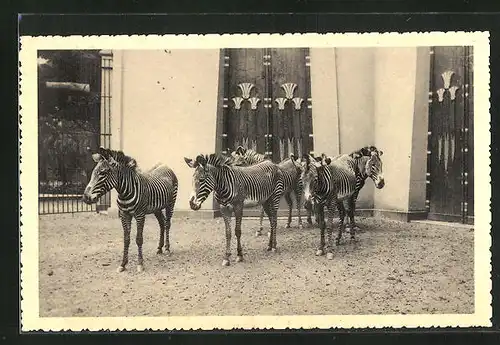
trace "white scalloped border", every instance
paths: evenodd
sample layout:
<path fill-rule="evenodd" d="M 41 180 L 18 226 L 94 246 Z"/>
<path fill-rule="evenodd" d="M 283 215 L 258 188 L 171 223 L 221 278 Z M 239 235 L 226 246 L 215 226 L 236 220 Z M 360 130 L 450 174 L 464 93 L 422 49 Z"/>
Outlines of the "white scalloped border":
<path fill-rule="evenodd" d="M 491 192 L 490 179 L 490 115 L 489 32 L 465 32 L 365 33 L 291 34 L 250 34 L 164 35 L 24 36 L 20 38 L 21 47 L 19 56 L 20 72 L 19 120 L 20 126 L 20 171 L 21 199 L 20 204 L 21 280 L 21 331 L 26 331 L 143 330 L 282 329 L 312 329 L 404 327 L 449 327 L 491 326 L 491 251 L 490 224 L 491 220 L 490 203 Z M 482 196 L 475 198 L 475 314 L 397 315 L 384 315 L 244 316 L 149 317 L 129 317 L 39 318 L 38 289 L 38 207 L 37 145 L 36 50 L 41 49 L 200 49 L 277 47 L 409 47 L 429 46 L 474 45 L 475 175 L 475 191 Z"/>

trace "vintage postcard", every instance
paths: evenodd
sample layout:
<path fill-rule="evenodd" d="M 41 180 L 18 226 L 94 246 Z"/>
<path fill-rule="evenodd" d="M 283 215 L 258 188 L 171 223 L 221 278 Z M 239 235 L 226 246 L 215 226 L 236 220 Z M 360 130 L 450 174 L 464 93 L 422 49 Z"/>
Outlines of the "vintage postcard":
<path fill-rule="evenodd" d="M 275 329 L 490 326 L 491 308 L 489 32 L 400 33 L 93 36 L 21 37 L 20 60 L 21 310 L 21 331 Z"/>

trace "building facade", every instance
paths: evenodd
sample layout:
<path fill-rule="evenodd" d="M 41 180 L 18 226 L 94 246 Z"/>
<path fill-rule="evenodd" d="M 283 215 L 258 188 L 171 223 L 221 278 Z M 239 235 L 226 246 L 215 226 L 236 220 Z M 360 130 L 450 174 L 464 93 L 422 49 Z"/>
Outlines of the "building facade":
<path fill-rule="evenodd" d="M 465 222 L 473 220 L 473 167 L 472 52 L 466 47 L 408 47 L 403 48 L 330 48 L 155 50 L 119 50 L 102 52 L 111 70 L 109 77 L 109 138 L 108 147 L 121 150 L 138 160 L 139 166 L 145 169 L 160 161 L 167 163 L 177 174 L 179 181 L 178 199 L 175 210 L 175 215 L 212 216 L 217 213 L 217 205 L 207 201 L 197 213 L 189 209 L 188 197 L 192 189 L 192 171 L 184 162 L 184 157 L 194 157 L 199 154 L 230 150 L 240 144 L 270 154 L 276 162 L 292 153 L 299 154 L 310 152 L 332 155 L 347 153 L 367 145 L 374 145 L 383 151 L 383 167 L 386 185 L 379 191 L 368 180 L 360 195 L 357 209 L 367 214 L 405 220 L 425 218 Z M 112 192 L 110 210 L 117 209 Z"/>

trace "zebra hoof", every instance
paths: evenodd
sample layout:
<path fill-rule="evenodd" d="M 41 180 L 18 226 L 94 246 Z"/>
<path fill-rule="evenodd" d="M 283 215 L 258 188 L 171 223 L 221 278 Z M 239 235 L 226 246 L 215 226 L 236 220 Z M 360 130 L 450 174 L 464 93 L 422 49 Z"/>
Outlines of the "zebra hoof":
<path fill-rule="evenodd" d="M 237 262 L 242 262 L 243 260 L 243 256 L 237 256 L 236 261 Z"/>
<path fill-rule="evenodd" d="M 303 229 L 303 225 L 301 224 L 299 224 L 298 227 L 299 229 Z"/>
<path fill-rule="evenodd" d="M 222 266 L 225 267 L 225 266 L 229 266 L 230 264 L 229 260 L 225 259 L 222 261 Z"/>
<path fill-rule="evenodd" d="M 121 266 L 120 265 L 117 269 L 117 272 L 120 273 L 124 271 L 125 271 L 125 267 Z"/>
<path fill-rule="evenodd" d="M 291 226 L 292 225 L 288 224 L 287 223 L 286 228 L 291 228 Z"/>
<path fill-rule="evenodd" d="M 326 259 L 327 258 L 328 260 L 332 260 L 334 257 L 333 253 L 327 253 Z"/>
<path fill-rule="evenodd" d="M 320 256 L 324 255 L 324 251 L 322 249 L 318 249 L 315 254 L 317 255 L 315 256 Z"/>
<path fill-rule="evenodd" d="M 137 272 L 140 273 L 144 271 L 143 265 L 138 265 L 137 268 Z"/>
<path fill-rule="evenodd" d="M 163 252 L 161 248 L 159 248 L 156 253 L 158 255 L 162 254 Z"/>
<path fill-rule="evenodd" d="M 171 254 L 170 250 L 166 249 L 164 252 L 164 253 L 166 256 L 170 256 Z"/>

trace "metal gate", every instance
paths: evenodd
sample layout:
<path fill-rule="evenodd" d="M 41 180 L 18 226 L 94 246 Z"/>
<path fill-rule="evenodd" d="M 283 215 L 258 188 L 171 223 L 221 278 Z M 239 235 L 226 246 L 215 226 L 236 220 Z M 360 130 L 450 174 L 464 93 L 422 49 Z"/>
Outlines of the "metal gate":
<path fill-rule="evenodd" d="M 460 222 L 465 223 L 473 223 L 474 211 L 474 163 L 473 130 L 473 57 L 472 47 L 435 47 L 431 49 L 431 65 L 429 109 L 429 122 L 427 184 L 427 207 L 429 219 Z"/>
<path fill-rule="evenodd" d="M 97 205 L 87 205 L 81 201 L 81 196 L 89 178 L 94 165 L 91 155 L 99 146 L 110 147 L 110 108 L 111 56 L 92 50 L 63 50 L 59 51 L 38 51 L 38 152 L 39 200 L 39 214 L 86 212 L 106 209 L 110 203 L 109 193 L 101 198 Z"/>

